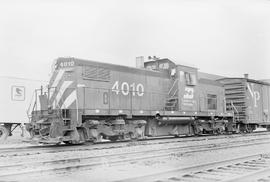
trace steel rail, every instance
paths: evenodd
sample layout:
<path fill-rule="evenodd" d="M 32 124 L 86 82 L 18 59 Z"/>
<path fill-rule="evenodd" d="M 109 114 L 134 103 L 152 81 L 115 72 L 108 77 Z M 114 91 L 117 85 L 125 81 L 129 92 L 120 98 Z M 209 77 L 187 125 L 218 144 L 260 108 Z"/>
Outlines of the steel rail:
<path fill-rule="evenodd" d="M 45 161 L 40 161 L 21 163 L 17 163 L 8 165 L 4 165 L 0 166 L 0 175 L 1 179 L 3 178 L 21 175 L 35 175 L 47 173 L 51 173 L 57 171 L 62 171 L 84 169 L 92 168 L 92 167 L 104 165 L 104 159 L 108 165 L 118 165 L 122 163 L 144 160 L 148 159 L 157 158 L 170 157 L 181 149 L 180 153 L 184 154 L 217 150 L 224 149 L 229 147 L 232 148 L 248 146 L 269 143 L 269 141 L 265 142 L 257 142 L 248 144 L 246 141 L 240 141 L 233 144 L 229 143 L 221 145 L 220 146 L 211 144 L 203 145 L 199 145 L 180 147 L 171 148 L 163 149 L 157 149 L 144 151 L 128 152 L 123 153 L 119 154 L 110 154 L 97 156 L 90 156 L 86 157 L 65 159 Z M 98 159 L 102 161 L 92 161 Z M 155 156 L 152 152 L 156 152 Z M 140 153 L 143 156 L 139 156 Z"/>
<path fill-rule="evenodd" d="M 270 161 L 269 154 L 266 155 L 269 157 L 265 157 L 264 154 L 257 154 L 253 155 L 250 155 L 242 157 L 235 158 L 227 160 L 223 160 L 215 162 L 206 163 L 206 164 L 195 165 L 188 167 L 183 168 L 171 169 L 162 172 L 130 178 L 114 181 L 117 182 L 122 182 L 126 181 L 133 182 L 142 182 L 140 181 L 148 182 L 152 182 L 156 181 L 160 182 L 185 181 L 190 181 L 194 182 L 199 181 L 217 181 L 230 182 L 239 181 L 243 182 L 250 181 L 253 177 L 259 179 L 263 176 L 264 178 L 267 173 L 269 176 L 270 166 Z"/>
<path fill-rule="evenodd" d="M 107 149 L 116 148 L 121 148 L 134 145 L 156 145 L 170 143 L 182 143 L 195 141 L 212 140 L 224 139 L 229 137 L 230 138 L 244 138 L 248 137 L 269 135 L 270 133 L 268 132 L 259 132 L 257 133 L 238 134 L 224 135 L 204 135 L 193 137 L 195 136 L 177 137 L 179 138 L 171 137 L 161 137 L 144 139 L 133 141 L 127 140 L 123 141 L 111 142 L 103 142 L 97 143 L 94 145 L 91 143 L 78 144 L 74 145 L 74 144 L 52 145 L 38 145 L 22 147 L 16 147 L 0 148 L 0 157 L 5 153 L 11 154 L 12 153 L 33 152 L 37 151 L 40 152 L 40 151 L 49 153 L 52 152 L 70 151 L 77 150 L 89 150 L 89 146 L 93 150 Z M 146 143 L 140 143 L 142 142 L 148 142 Z M 51 151 L 48 149 L 52 149 Z M 110 145 L 112 144 L 113 146 Z"/>

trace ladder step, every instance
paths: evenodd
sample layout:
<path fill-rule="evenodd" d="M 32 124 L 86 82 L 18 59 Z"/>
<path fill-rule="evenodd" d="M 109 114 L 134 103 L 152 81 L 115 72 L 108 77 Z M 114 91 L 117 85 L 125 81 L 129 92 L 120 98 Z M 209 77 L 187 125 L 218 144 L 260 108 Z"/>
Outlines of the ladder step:
<path fill-rule="evenodd" d="M 169 107 L 175 107 L 177 105 L 175 104 L 166 103 L 166 105 L 164 106 Z"/>
<path fill-rule="evenodd" d="M 68 118 L 62 118 L 63 120 L 70 121 L 72 119 Z"/>
<path fill-rule="evenodd" d="M 166 102 L 177 102 L 179 100 L 177 99 L 167 99 Z"/>

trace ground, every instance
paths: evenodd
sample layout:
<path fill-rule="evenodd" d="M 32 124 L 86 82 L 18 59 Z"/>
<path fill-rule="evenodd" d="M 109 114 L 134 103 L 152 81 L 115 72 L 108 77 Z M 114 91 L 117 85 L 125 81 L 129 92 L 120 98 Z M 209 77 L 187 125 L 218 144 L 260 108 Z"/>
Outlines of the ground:
<path fill-rule="evenodd" d="M 125 162 L 123 163 L 111 163 L 112 159 L 104 156 L 104 157 L 93 159 L 93 161 L 97 160 L 100 164 L 96 167 L 76 169 L 72 169 L 64 171 L 55 171 L 49 174 L 42 174 L 30 176 L 26 175 L 20 175 L 5 179 L 6 182 L 15 181 L 23 181 L 34 182 L 38 181 L 42 182 L 53 181 L 67 182 L 76 181 L 94 181 L 103 182 L 121 180 L 128 181 L 128 179 L 137 176 L 159 173 L 167 170 L 179 168 L 189 167 L 202 164 L 240 157 L 256 154 L 270 153 L 270 139 L 270 134 L 263 137 L 269 140 L 269 142 L 267 142 L 255 145 L 245 146 L 234 148 L 229 147 L 216 150 L 216 146 L 235 143 L 236 139 L 231 137 L 227 137 L 219 140 L 219 144 L 214 141 L 206 138 L 200 141 L 191 141 L 185 145 L 194 145 L 213 144 L 208 150 L 193 152 L 186 152 L 186 149 L 177 150 L 163 157 L 154 157 L 159 151 L 152 153 L 153 157 L 142 160 Z M 117 149 L 119 148 L 103 149 L 102 151 L 96 150 L 91 150 L 91 147 L 96 148 L 98 147 L 89 146 L 89 150 L 76 150 L 63 153 L 66 156 L 61 156 L 62 154 L 55 149 L 54 153 L 34 155 L 30 158 L 25 157 L 17 158 L 22 162 L 32 162 L 36 160 L 53 160 L 59 159 L 62 157 L 67 158 L 71 158 L 75 156 L 80 158 L 89 155 L 93 156 L 113 154 L 153 149 L 153 147 L 162 149 L 176 145 L 174 144 L 169 144 L 154 146 L 149 145 L 149 146 L 142 142 L 137 145 L 124 144 L 128 147 Z M 4 143 L 0 145 L 2 149 L 4 148 L 30 146 L 31 144 L 22 142 L 29 139 L 29 135 L 27 134 L 23 137 L 20 136 L 20 130 L 16 130 L 11 138 L 10 136 Z M 15 157 L 6 158 L 2 156 L 2 164 L 14 163 Z M 119 155 L 119 159 L 124 159 L 126 155 Z M 149 155 L 146 153 L 137 157 Z M 48 166 L 51 167 L 55 167 L 59 164 L 53 164 L 56 166 Z M 83 161 L 79 161 L 79 164 L 83 164 Z M 5 160 L 10 162 L 4 162 Z M 40 166 L 41 168 L 45 166 Z"/>
<path fill-rule="evenodd" d="M 2 141 L 0 141 L 1 142 L 0 144 L 0 148 L 15 147 L 27 146 L 31 144 L 25 142 L 30 140 L 30 136 L 28 132 L 24 131 L 23 137 L 22 135 L 22 131 L 20 127 L 18 127 L 12 132 L 12 136 L 8 136 L 6 140 Z"/>

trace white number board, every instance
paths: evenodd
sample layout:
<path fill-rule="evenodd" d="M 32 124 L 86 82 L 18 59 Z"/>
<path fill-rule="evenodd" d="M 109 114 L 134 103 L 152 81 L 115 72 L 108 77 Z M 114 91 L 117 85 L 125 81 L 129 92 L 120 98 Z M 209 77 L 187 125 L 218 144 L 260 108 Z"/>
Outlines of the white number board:
<path fill-rule="evenodd" d="M 65 62 L 61 62 L 60 65 L 59 63 L 60 67 L 73 67 L 75 65 L 74 61 L 69 61 Z"/>
<path fill-rule="evenodd" d="M 112 87 L 112 92 L 116 93 L 118 95 L 120 93 L 124 95 L 125 96 L 126 96 L 130 94 L 132 94 L 134 96 L 140 96 L 140 97 L 144 95 L 144 88 L 143 84 L 139 83 L 138 84 L 134 83 L 130 84 L 126 82 L 124 82 L 120 83 L 119 81 L 115 81 L 115 82 Z"/>

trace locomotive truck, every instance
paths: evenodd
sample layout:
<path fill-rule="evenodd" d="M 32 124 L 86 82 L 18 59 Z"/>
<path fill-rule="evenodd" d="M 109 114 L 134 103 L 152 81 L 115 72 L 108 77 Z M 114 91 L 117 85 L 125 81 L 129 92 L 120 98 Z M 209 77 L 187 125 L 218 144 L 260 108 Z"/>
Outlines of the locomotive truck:
<path fill-rule="evenodd" d="M 37 137 L 41 143 L 58 143 L 62 142 L 75 144 L 87 141 L 92 141 L 96 142 L 106 139 L 113 141 L 120 140 L 170 135 L 175 136 L 198 135 L 205 133 L 221 134 L 225 132 L 231 132 L 235 131 L 235 123 L 232 111 L 226 111 L 226 105 L 224 87 L 220 82 L 208 79 L 198 79 L 198 72 L 197 68 L 182 65 L 178 65 L 168 59 L 159 59 L 143 62 L 139 68 L 135 68 L 124 66 L 72 58 L 58 58 L 54 64 L 54 70 L 47 89 L 40 89 L 35 91 L 35 102 L 40 102 L 32 107 L 31 121 L 27 128 L 33 137 Z"/>

